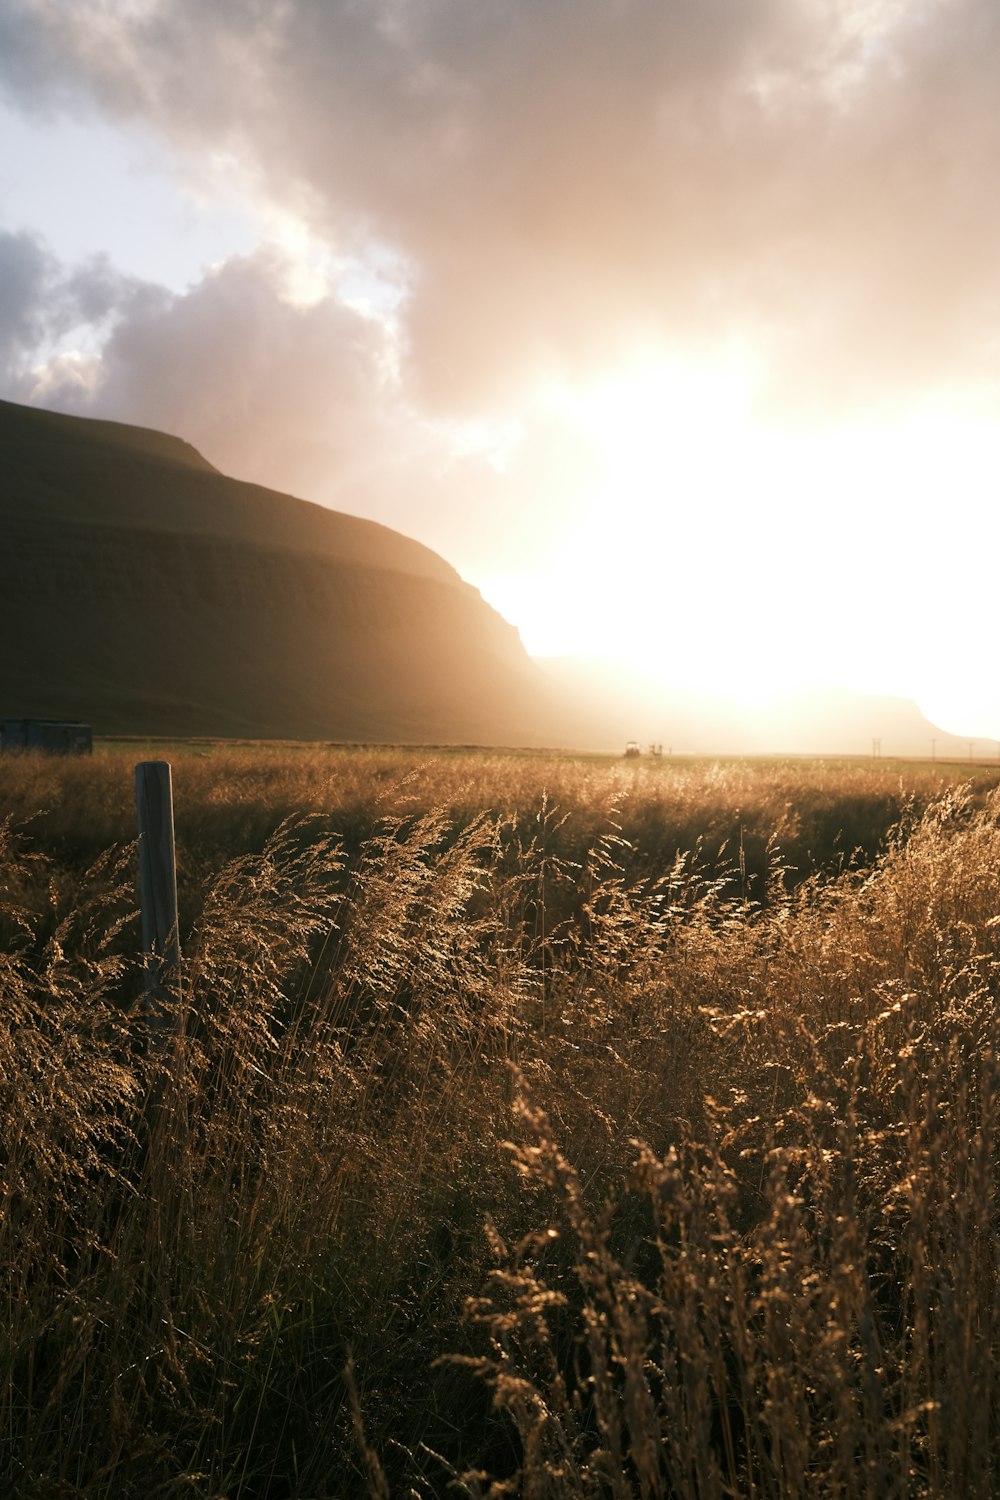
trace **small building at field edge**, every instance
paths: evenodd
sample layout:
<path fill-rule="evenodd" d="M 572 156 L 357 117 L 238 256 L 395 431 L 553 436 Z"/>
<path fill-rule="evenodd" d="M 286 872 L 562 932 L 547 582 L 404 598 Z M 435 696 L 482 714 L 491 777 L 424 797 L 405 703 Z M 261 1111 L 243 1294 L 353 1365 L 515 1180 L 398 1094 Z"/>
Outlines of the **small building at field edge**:
<path fill-rule="evenodd" d="M 55 754 L 91 754 L 93 747 L 92 727 L 87 724 L 71 721 L 21 718 L 0 720 L 0 752 L 40 751 Z"/>

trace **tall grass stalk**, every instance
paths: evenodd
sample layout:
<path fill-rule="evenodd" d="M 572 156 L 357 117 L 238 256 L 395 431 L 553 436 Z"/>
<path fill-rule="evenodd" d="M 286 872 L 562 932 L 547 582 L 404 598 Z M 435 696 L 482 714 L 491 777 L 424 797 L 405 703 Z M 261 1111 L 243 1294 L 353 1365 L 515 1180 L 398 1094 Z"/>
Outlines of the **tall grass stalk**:
<path fill-rule="evenodd" d="M 660 826 L 684 790 L 650 779 L 647 802 L 598 767 L 543 787 L 519 764 L 486 795 L 472 761 L 446 787 L 418 768 L 339 828 L 332 796 L 305 818 L 277 797 L 271 831 L 223 860 L 220 842 L 188 889 L 182 1034 L 176 1054 L 147 1046 L 130 846 L 124 841 L 83 865 L 50 818 L 0 832 L 0 1236 L 6 1308 L 0 1401 L 0 1491 L 23 1496 L 349 1496 L 353 1494 L 581 1496 L 990 1496 L 998 1487 L 997 1147 L 1000 1088 L 1000 794 L 957 790 L 898 804 L 903 820 L 873 858 L 839 860 L 829 844 L 808 870 L 789 870 L 787 787 L 739 785 L 740 822 L 761 838 L 751 881 L 741 880 L 729 813 L 701 798 L 701 829 Z"/>

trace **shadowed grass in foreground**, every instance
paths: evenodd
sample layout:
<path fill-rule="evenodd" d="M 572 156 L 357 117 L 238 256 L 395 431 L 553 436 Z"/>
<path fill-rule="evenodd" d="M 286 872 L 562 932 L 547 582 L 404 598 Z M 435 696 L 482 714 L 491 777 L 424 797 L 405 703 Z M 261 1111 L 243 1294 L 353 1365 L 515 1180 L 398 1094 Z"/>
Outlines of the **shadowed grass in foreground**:
<path fill-rule="evenodd" d="M 642 848 L 680 798 L 666 781 L 617 782 L 617 807 L 571 778 L 523 807 L 496 765 L 492 796 L 469 782 L 432 802 L 419 772 L 346 838 L 325 801 L 213 873 L 206 861 L 186 940 L 185 1034 L 175 1050 L 150 1053 L 139 1008 L 130 851 L 102 855 L 83 878 L 60 849 L 7 830 L 2 855 L 2 1238 L 6 1301 L 0 1488 L 17 1495 L 338 1496 L 375 1493 L 554 1496 L 988 1496 L 997 1490 L 997 1184 L 1000 801 L 953 790 L 910 814 L 873 864 L 841 871 L 827 854 L 792 882 L 781 832 L 749 884 L 746 850 L 655 859 Z M 798 812 L 792 779 L 753 798 L 749 771 L 738 804 L 763 844 Z M 352 1355 L 356 1410 L 344 1384 Z"/>

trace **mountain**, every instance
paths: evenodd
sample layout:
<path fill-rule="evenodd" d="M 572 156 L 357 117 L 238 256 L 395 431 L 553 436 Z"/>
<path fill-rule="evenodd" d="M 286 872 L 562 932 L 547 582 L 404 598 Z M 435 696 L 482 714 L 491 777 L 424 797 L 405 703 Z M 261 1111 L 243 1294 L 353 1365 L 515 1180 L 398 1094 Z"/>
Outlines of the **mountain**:
<path fill-rule="evenodd" d="M 914 755 L 966 759 L 969 743 L 935 728 L 912 702 L 826 687 L 742 706 L 687 690 L 666 688 L 618 667 L 568 660 L 535 663 L 526 655 L 517 632 L 436 552 L 383 526 L 222 475 L 188 443 L 164 433 L 0 402 L 0 717 L 82 718 L 101 733 L 508 745 L 564 745 L 621 752 L 630 738 L 682 754 L 871 754 L 875 740 L 886 757 Z"/>
<path fill-rule="evenodd" d="M 385 527 L 225 476 L 182 440 L 158 432 L 0 402 L 0 717 L 80 717 L 100 732 L 419 742 L 538 743 L 556 731 L 547 708 L 547 683 L 523 650 L 518 634 L 435 552 Z"/>

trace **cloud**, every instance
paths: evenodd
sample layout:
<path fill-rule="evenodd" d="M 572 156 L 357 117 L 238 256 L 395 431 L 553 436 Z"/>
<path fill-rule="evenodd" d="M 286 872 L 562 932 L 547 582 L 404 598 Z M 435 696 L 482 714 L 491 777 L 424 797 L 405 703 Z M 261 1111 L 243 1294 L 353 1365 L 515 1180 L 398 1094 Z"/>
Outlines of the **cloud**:
<path fill-rule="evenodd" d="M 91 342 L 112 319 L 119 318 L 141 303 L 159 298 L 158 290 L 119 273 L 105 256 L 92 258 L 72 269 L 62 265 L 39 237 L 26 231 L 0 230 L 0 388 L 9 398 L 28 400 L 40 379 L 40 369 L 60 360 L 68 378 L 78 382 L 81 361 L 66 361 L 57 345 L 75 330 L 86 329 Z"/>
<path fill-rule="evenodd" d="M 261 0 L 136 0 L 122 7 L 81 0 L 71 10 L 50 0 L 15 0 L 5 8 L 1 53 L 7 90 L 63 108 L 99 108 L 158 127 L 183 151 L 236 157 L 262 194 L 291 208 L 343 251 L 388 245 L 410 270 L 403 318 L 415 392 L 441 412 L 507 402 L 545 371 L 605 368 L 631 340 L 656 337 L 682 348 L 739 338 L 752 340 L 769 372 L 771 403 L 836 412 L 988 371 L 996 342 L 1000 286 L 996 181 L 1000 135 L 994 103 L 1000 24 L 994 0 L 955 0 L 921 7 L 865 0 L 832 8 L 815 0 L 465 0 L 393 0 L 265 3 Z"/>
<path fill-rule="evenodd" d="M 149 426 L 182 435 L 224 472 L 380 520 L 436 546 L 466 572 L 517 549 L 522 526 L 538 503 L 539 476 L 552 467 L 552 443 L 565 455 L 573 439 L 540 430 L 518 449 L 517 466 L 541 461 L 534 480 L 517 496 L 494 464 L 497 441 L 490 431 L 468 434 L 449 423 L 431 422 L 410 405 L 400 375 L 393 323 L 346 306 L 333 289 L 305 305 L 293 298 L 297 267 L 273 250 L 233 259 L 207 273 L 183 295 L 117 275 L 105 261 L 64 267 L 32 236 L 0 235 L 0 397 L 43 404 L 52 409 Z"/>
<path fill-rule="evenodd" d="M 0 368 L 11 374 L 22 362 L 26 353 L 36 346 L 43 334 L 46 320 L 45 299 L 52 272 L 52 262 L 39 241 L 28 233 L 0 232 Z"/>
<path fill-rule="evenodd" d="M 41 386 L 50 405 L 182 433 L 222 467 L 262 483 L 313 488 L 320 475 L 335 474 L 344 483 L 360 453 L 376 448 L 377 426 L 395 402 L 390 331 L 327 295 L 306 307 L 288 300 L 288 265 L 274 252 L 238 257 L 213 270 L 183 294 L 116 275 L 104 261 L 75 268 L 61 267 L 28 236 L 0 236 L 0 269 L 20 255 L 27 295 L 18 295 L 14 276 L 4 277 L 19 315 L 7 343 L 20 357 L 7 363 L 6 393 L 31 398 Z M 91 337 L 101 328 L 86 384 L 79 380 L 79 352 L 64 347 L 29 367 L 24 352 L 36 349 L 43 331 L 49 338 L 83 325 Z M 4 301 L 0 301 L 0 331 L 4 326 Z"/>

